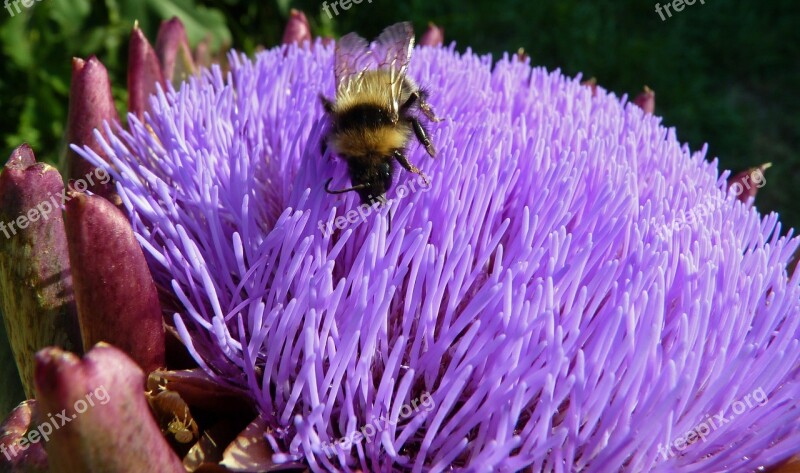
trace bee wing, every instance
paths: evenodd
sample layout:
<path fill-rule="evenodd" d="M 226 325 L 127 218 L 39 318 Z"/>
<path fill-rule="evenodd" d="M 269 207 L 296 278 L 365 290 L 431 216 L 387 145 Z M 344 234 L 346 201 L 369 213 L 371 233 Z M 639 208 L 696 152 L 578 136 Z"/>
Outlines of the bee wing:
<path fill-rule="evenodd" d="M 374 61 L 371 56 L 372 52 L 369 48 L 369 44 L 366 40 L 355 33 L 349 33 L 338 40 L 336 44 L 335 53 L 334 70 L 337 88 L 346 83 L 352 78 L 360 74 L 370 66 Z"/>
<path fill-rule="evenodd" d="M 399 74 L 404 74 L 407 70 L 414 44 L 414 34 L 412 25 L 408 22 L 401 22 L 388 27 L 381 33 L 375 41 L 372 47 L 374 54 L 380 68 L 387 68 L 396 70 Z"/>
<path fill-rule="evenodd" d="M 390 70 L 392 98 L 393 105 L 396 113 L 399 106 L 398 102 L 403 81 L 407 72 L 414 44 L 414 31 L 410 22 L 401 22 L 388 27 L 379 35 L 371 47 L 379 68 Z"/>
<path fill-rule="evenodd" d="M 367 69 L 374 68 L 387 69 L 390 73 L 390 85 L 392 96 L 392 102 L 396 113 L 399 106 L 398 102 L 403 81 L 406 75 L 414 43 L 414 34 L 412 25 L 408 22 L 401 22 L 386 28 L 371 45 L 366 40 L 355 33 L 350 33 L 342 37 L 336 44 L 334 70 L 337 90 L 343 87 L 348 87 L 359 82 L 351 80 L 364 73 Z"/>

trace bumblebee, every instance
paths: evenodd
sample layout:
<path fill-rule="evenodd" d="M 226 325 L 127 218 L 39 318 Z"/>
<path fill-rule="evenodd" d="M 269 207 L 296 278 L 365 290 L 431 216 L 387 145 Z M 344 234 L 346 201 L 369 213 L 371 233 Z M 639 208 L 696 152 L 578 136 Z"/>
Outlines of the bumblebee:
<path fill-rule="evenodd" d="M 363 204 L 386 203 L 385 194 L 391 187 L 396 160 L 406 171 L 418 174 L 428 183 L 428 178 L 407 157 L 406 150 L 412 135 L 423 145 L 430 156 L 434 157 L 436 152 L 426 127 L 421 121 L 420 113 L 431 122 L 439 121 L 427 100 L 429 94 L 406 75 L 414 44 L 414 32 L 410 23 L 404 22 L 387 27 L 371 45 L 363 38 L 354 33 L 343 36 L 336 44 L 334 62 L 336 89 L 335 101 L 320 95 L 324 109 L 330 120 L 330 129 L 323 143 L 332 148 L 333 152 L 346 160 L 352 187 L 338 190 L 330 190 L 331 177 L 325 184 L 326 193 L 335 194 L 357 191 Z"/>

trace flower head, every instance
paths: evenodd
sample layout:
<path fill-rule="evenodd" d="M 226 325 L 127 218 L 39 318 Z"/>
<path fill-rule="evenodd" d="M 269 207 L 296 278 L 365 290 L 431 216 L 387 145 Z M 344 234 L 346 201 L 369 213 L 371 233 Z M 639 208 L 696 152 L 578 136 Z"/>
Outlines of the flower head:
<path fill-rule="evenodd" d="M 308 47 L 286 46 L 262 52 L 253 60 L 233 53 L 228 76 L 216 67 L 151 100 L 146 124 L 134 117 L 104 143 L 111 171 L 159 287 L 171 288 L 179 306 L 172 321 L 198 363 L 220 382 L 246 388 L 257 405 L 276 462 L 307 461 L 315 471 L 349 468 L 370 471 L 443 469 L 448 466 L 514 471 L 524 468 L 605 471 L 720 471 L 774 465 L 800 450 L 798 305 L 800 272 L 788 275 L 785 267 L 798 242 L 782 235 L 778 219 L 738 202 L 714 162 L 704 161 L 705 150 L 692 154 L 659 119 L 597 87 L 596 94 L 577 80 L 505 57 L 498 61 L 441 48 L 416 49 L 409 74 L 430 90 L 430 103 L 445 120 L 431 128 L 440 156 L 427 159 L 423 147 L 411 147 L 409 156 L 431 179 L 430 187 L 411 189 L 408 173 L 398 173 L 391 207 L 357 218 L 358 196 L 325 194 L 325 179 L 346 182 L 346 164 L 319 151 L 326 124 L 317 95 L 333 93 L 333 48 L 318 42 Z M 322 227 L 340 217 L 352 222 L 328 233 Z M 80 150 L 96 166 L 107 166 L 91 149 Z M 690 212 L 698 218 L 676 227 L 673 222 Z M 719 413 L 726 419 L 710 426 L 707 421 Z"/>

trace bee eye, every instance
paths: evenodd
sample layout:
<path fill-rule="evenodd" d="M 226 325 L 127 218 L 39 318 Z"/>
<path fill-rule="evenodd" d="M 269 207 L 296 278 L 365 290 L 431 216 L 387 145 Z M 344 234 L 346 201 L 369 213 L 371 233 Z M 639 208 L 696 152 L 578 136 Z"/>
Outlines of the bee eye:
<path fill-rule="evenodd" d="M 389 164 L 387 163 L 382 163 L 380 168 L 381 172 L 384 177 L 389 177 L 391 173 L 391 169 Z"/>

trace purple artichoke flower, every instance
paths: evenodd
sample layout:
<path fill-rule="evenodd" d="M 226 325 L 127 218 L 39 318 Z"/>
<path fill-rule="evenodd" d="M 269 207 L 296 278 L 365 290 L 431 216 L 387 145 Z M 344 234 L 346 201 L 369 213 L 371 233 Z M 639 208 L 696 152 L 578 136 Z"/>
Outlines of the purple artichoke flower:
<path fill-rule="evenodd" d="M 421 147 L 411 147 L 408 157 L 431 178 L 430 186 L 417 185 L 408 173 L 398 172 L 387 209 L 363 209 L 354 195 L 330 196 L 322 186 L 329 176 L 338 184 L 347 183 L 345 163 L 319 151 L 326 124 L 318 94 L 333 95 L 333 47 L 317 42 L 308 47 L 286 46 L 259 53 L 254 60 L 231 53 L 229 75 L 214 66 L 176 91 L 171 85 L 149 101 L 146 122 L 129 115 L 128 130 L 107 127 L 103 147 L 110 164 L 88 147 L 74 148 L 93 164 L 110 170 L 158 286 L 171 288 L 179 305 L 170 320 L 198 364 L 216 381 L 247 390 L 260 415 L 246 433 L 263 442 L 274 463 L 307 462 L 314 471 L 441 471 L 452 468 L 468 471 L 747 471 L 776 465 L 800 452 L 800 317 L 800 274 L 785 268 L 799 241 L 783 234 L 776 214 L 763 216 L 728 192 L 725 173 L 701 151 L 692 153 L 659 118 L 607 92 L 506 56 L 497 61 L 448 48 L 417 47 L 409 73 L 431 91 L 430 103 L 445 120 L 431 128 L 439 155 L 432 161 Z"/>

